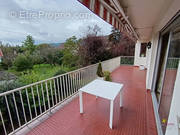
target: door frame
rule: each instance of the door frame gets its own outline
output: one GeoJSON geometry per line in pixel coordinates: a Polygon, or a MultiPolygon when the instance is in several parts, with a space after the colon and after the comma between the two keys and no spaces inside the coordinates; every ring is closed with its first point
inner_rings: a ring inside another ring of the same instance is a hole
{"type": "MultiPolygon", "coordinates": [[[[155,93],[156,83],[157,79],[157,75],[159,67],[160,53],[160,52],[162,48],[162,35],[168,31],[170,32],[171,27],[169,27],[179,16],[180,18],[180,9],[169,21],[160,31],[159,34],[157,50],[155,58],[155,62],[153,71],[152,82],[151,88],[152,96],[153,105],[155,116],[155,118],[157,126],[158,135],[163,135],[163,133],[161,123],[160,117],[158,112],[159,108],[159,106],[155,93]]],[[[160,96],[160,101],[161,99],[161,94],[160,96]]]]}
{"type": "MultiPolygon", "coordinates": [[[[172,31],[170,31],[169,34],[167,46],[167,51],[166,49],[167,53],[166,51],[167,54],[165,56],[165,61],[164,66],[162,70],[163,74],[162,75],[162,84],[160,88],[160,98],[158,104],[158,109],[159,111],[159,107],[161,103],[162,91],[163,91],[164,81],[166,72],[166,68],[168,59],[169,50],[172,37],[172,31]]],[[[161,42],[161,46],[162,48],[162,44],[161,42]]],[[[164,35],[163,33],[162,37],[164,35]]],[[[159,56],[160,57],[160,53],[159,56]]],[[[160,60],[160,58],[158,59],[160,60]]]]}
{"type": "Polygon", "coordinates": [[[171,34],[172,29],[171,31],[172,28],[170,27],[173,22],[179,17],[180,17],[180,9],[165,26],[160,30],[159,34],[159,38],[157,50],[156,55],[154,68],[153,75],[152,86],[151,88],[152,92],[155,92],[156,83],[157,79],[157,75],[159,67],[160,54],[162,47],[162,35],[163,35],[167,32],[169,31],[171,34]]]}

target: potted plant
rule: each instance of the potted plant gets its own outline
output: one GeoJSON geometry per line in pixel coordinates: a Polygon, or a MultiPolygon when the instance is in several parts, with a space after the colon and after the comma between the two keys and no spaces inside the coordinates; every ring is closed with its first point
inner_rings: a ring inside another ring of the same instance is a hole
{"type": "Polygon", "coordinates": [[[97,74],[98,78],[99,79],[104,80],[104,74],[102,70],[102,66],[100,62],[98,65],[98,66],[96,74],[97,74]]]}
{"type": "Polygon", "coordinates": [[[112,81],[111,74],[109,71],[104,71],[104,80],[107,81],[112,81]]]}

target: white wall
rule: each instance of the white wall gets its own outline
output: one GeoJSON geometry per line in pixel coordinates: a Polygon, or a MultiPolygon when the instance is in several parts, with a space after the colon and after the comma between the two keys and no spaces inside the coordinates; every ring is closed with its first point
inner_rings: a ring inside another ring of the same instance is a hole
{"type": "MultiPolygon", "coordinates": [[[[137,42],[135,46],[135,54],[134,65],[137,66],[143,65],[144,66],[147,68],[146,61],[146,57],[140,57],[141,43],[142,42],[138,41],[137,42]]],[[[146,54],[147,56],[147,51],[146,54]]]]}
{"type": "Polygon", "coordinates": [[[159,37],[159,33],[158,33],[154,35],[151,41],[152,45],[151,44],[151,49],[148,50],[147,57],[147,68],[146,83],[146,89],[150,89],[150,90],[152,89],[153,75],[154,72],[153,72],[155,68],[156,57],[157,53],[158,43],[159,37]]]}
{"type": "Polygon", "coordinates": [[[168,121],[168,125],[166,130],[166,134],[165,135],[180,135],[180,133],[178,134],[178,127],[177,116],[179,116],[180,118],[180,82],[179,84],[180,80],[180,63],[179,61],[179,66],[177,74],[176,79],[174,90],[172,99],[170,111],[168,121]]]}

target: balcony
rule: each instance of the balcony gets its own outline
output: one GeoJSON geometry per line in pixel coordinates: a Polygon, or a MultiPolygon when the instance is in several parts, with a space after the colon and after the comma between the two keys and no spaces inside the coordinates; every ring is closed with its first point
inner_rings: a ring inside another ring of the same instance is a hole
{"type": "Polygon", "coordinates": [[[1,127],[0,134],[21,134],[36,135],[40,134],[67,135],[109,135],[156,135],[157,132],[152,102],[151,93],[147,91],[145,86],[146,76],[146,70],[139,70],[139,68],[132,66],[133,61],[133,57],[119,57],[102,62],[103,69],[106,70],[112,71],[112,82],[124,83],[123,94],[123,108],[119,108],[119,98],[115,98],[113,125],[113,130],[110,129],[108,125],[109,121],[109,110],[110,104],[108,100],[100,98],[96,99],[94,96],[87,94],[83,94],[84,104],[84,113],[82,116],[79,112],[79,106],[78,89],[96,78],[96,74],[97,64],[96,64],[52,78],[42,81],[20,88],[3,93],[0,94],[0,97],[4,104],[0,108],[0,121],[1,127]],[[1,113],[2,111],[7,113],[1,113]],[[128,58],[128,63],[126,62],[128,58]]]}

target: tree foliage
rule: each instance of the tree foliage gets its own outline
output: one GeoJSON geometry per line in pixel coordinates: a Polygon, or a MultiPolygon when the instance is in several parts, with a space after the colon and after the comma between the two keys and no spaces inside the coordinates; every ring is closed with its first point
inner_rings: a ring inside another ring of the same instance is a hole
{"type": "Polygon", "coordinates": [[[113,57],[122,56],[133,56],[134,54],[135,49],[135,45],[134,41],[130,40],[127,36],[120,32],[118,29],[112,28],[111,34],[108,36],[109,44],[108,42],[109,47],[109,51],[110,51],[113,57]]]}
{"type": "Polygon", "coordinates": [[[121,34],[119,30],[113,27],[112,26],[112,30],[110,35],[109,36],[109,41],[113,43],[115,45],[119,43],[121,39],[121,34]]]}
{"type": "Polygon", "coordinates": [[[7,44],[8,45],[0,45],[1,50],[2,48],[3,55],[2,59],[1,66],[3,69],[7,69],[11,67],[13,64],[13,62],[16,57],[18,52],[18,48],[11,46],[7,44]]]}
{"type": "Polygon", "coordinates": [[[111,54],[109,50],[108,49],[108,45],[106,41],[107,41],[106,38],[98,36],[88,36],[84,38],[81,43],[80,53],[82,65],[85,65],[97,63],[100,61],[103,61],[108,59],[111,58],[111,54]]]}
{"type": "Polygon", "coordinates": [[[24,50],[29,52],[31,54],[35,51],[36,47],[34,44],[34,40],[32,36],[28,35],[26,38],[26,39],[23,43],[24,50]]]}
{"type": "Polygon", "coordinates": [[[56,65],[56,64],[60,65],[62,64],[62,60],[63,54],[62,50],[59,49],[52,46],[48,44],[41,44],[37,46],[37,54],[38,52],[40,56],[43,60],[43,63],[51,64],[52,65],[56,65]]]}
{"type": "Polygon", "coordinates": [[[33,64],[31,59],[25,55],[21,54],[17,56],[15,60],[13,65],[16,71],[23,71],[28,69],[32,69],[33,68],[33,64]]]}
{"type": "Polygon", "coordinates": [[[95,26],[87,26],[87,30],[86,34],[89,36],[99,36],[97,35],[101,32],[101,28],[97,25],[93,25],[95,26]]]}
{"type": "Polygon", "coordinates": [[[79,54],[78,56],[79,48],[79,40],[76,40],[78,39],[74,36],[66,40],[66,42],[64,44],[63,54],[64,54],[62,58],[63,62],[63,64],[68,66],[71,67],[75,67],[79,65],[79,54]]]}

